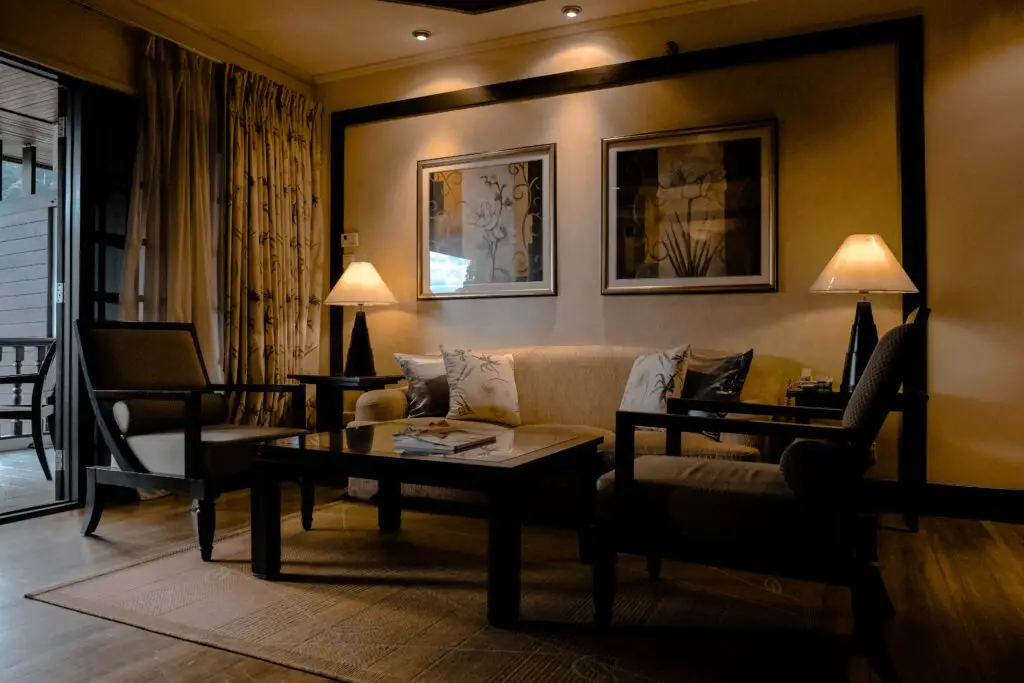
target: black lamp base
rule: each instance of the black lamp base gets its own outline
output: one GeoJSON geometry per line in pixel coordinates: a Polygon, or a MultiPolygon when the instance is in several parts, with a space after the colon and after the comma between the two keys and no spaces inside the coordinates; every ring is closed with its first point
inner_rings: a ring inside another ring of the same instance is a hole
{"type": "Polygon", "coordinates": [[[868,300],[858,302],[852,328],[841,381],[841,391],[847,393],[852,392],[861,377],[872,354],[878,342],[877,328],[873,319],[872,308],[868,300]]]}
{"type": "Polygon", "coordinates": [[[356,314],[343,375],[349,377],[371,377],[376,375],[372,350],[364,311],[359,310],[356,314]]]}

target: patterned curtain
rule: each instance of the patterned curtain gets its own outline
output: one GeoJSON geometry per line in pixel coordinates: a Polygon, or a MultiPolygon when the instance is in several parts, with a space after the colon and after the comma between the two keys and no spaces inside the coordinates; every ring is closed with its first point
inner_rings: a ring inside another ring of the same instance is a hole
{"type": "Polygon", "coordinates": [[[140,128],[128,222],[119,315],[122,320],[194,322],[205,360],[214,382],[221,378],[221,344],[217,282],[217,255],[220,238],[214,200],[213,169],[216,164],[217,128],[213,114],[215,94],[213,63],[171,42],[149,37],[143,75],[145,94],[143,122],[140,128]]]}
{"type": "MultiPolygon", "coordinates": [[[[258,75],[237,67],[229,67],[226,93],[228,113],[227,131],[228,155],[227,259],[225,265],[225,337],[227,382],[232,383],[288,383],[288,374],[318,371],[321,309],[323,216],[320,202],[322,105],[258,75]]],[[[232,414],[237,422],[265,425],[277,424],[285,413],[287,396],[250,393],[231,397],[232,414]]],[[[312,392],[307,390],[307,418],[312,425],[315,419],[312,392]]]]}

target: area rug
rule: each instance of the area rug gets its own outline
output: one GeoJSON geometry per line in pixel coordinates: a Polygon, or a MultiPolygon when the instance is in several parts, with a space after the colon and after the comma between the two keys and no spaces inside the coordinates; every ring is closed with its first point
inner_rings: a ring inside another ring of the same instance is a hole
{"type": "Polygon", "coordinates": [[[661,581],[648,581],[642,559],[621,557],[615,627],[605,632],[593,627],[589,568],[579,563],[572,532],[529,528],[524,531],[522,625],[508,631],[489,627],[486,620],[486,524],[481,520],[406,512],[401,533],[385,537],[377,532],[375,509],[351,503],[337,503],[317,509],[314,530],[304,533],[297,518],[284,520],[284,580],[275,583],[251,577],[248,531],[219,539],[211,563],[203,563],[193,545],[112,571],[30,594],[32,599],[199,644],[226,650],[336,680],[355,683],[569,681],[685,681],[842,680],[848,662],[844,598],[820,586],[666,562],[661,581]]]}

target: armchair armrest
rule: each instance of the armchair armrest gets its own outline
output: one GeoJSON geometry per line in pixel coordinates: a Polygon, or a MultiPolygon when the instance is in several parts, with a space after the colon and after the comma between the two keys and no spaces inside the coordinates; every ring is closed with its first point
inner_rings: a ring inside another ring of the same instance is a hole
{"type": "Polygon", "coordinates": [[[408,394],[404,388],[392,388],[388,389],[377,390],[364,393],[357,399],[355,413],[355,422],[383,422],[404,419],[408,414],[408,394]]]}
{"type": "Polygon", "coordinates": [[[297,383],[295,384],[268,384],[252,383],[250,384],[210,384],[207,388],[212,391],[246,391],[259,393],[262,392],[268,393],[275,392],[289,392],[294,393],[300,390],[304,390],[305,385],[297,383]]]}
{"type": "Polygon", "coordinates": [[[242,383],[240,384],[211,384],[207,386],[207,391],[243,392],[264,393],[287,393],[292,394],[292,401],[289,421],[294,428],[306,428],[306,409],[305,405],[306,385],[301,383],[287,384],[242,383]]]}
{"type": "MultiPolygon", "coordinates": [[[[699,416],[618,411],[616,437],[620,426],[629,432],[639,426],[660,427],[679,432],[696,433],[707,431],[726,433],[759,435],[832,440],[837,441],[852,442],[855,438],[854,431],[835,426],[800,424],[699,416]]],[[[714,405],[724,406],[729,404],[714,402],[714,405]]]]}
{"type": "Polygon", "coordinates": [[[142,390],[99,389],[92,391],[95,398],[100,401],[112,401],[112,402],[135,399],[152,400],[174,400],[186,402],[193,396],[201,396],[206,391],[202,390],[142,390]]]}
{"type": "Polygon", "coordinates": [[[693,410],[706,412],[756,415],[810,420],[815,419],[828,419],[841,420],[844,413],[841,409],[776,405],[763,403],[711,401],[682,398],[668,399],[668,413],[673,414],[680,414],[684,415],[693,410]]]}

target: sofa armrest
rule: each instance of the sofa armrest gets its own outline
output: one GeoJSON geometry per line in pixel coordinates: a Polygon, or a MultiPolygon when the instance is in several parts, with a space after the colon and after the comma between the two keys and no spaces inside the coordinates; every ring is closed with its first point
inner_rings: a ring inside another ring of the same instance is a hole
{"type": "Polygon", "coordinates": [[[399,387],[366,392],[359,397],[356,403],[354,422],[381,422],[404,419],[408,414],[408,399],[407,390],[403,387],[399,387]]]}

